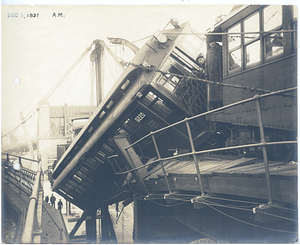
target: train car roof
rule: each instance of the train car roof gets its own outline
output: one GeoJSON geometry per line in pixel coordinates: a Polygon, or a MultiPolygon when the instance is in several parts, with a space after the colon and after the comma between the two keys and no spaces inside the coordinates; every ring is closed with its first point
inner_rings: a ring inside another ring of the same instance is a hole
{"type": "Polygon", "coordinates": [[[214,32],[221,32],[225,30],[234,24],[239,21],[246,16],[249,15],[254,12],[258,9],[265,5],[235,5],[228,16],[226,18],[219,22],[214,25],[214,30],[211,31],[214,32]]]}

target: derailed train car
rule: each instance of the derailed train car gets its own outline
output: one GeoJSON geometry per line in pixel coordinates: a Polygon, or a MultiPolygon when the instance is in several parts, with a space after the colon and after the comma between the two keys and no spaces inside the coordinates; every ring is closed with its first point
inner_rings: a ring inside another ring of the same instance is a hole
{"type": "MultiPolygon", "coordinates": [[[[52,175],[52,189],[82,209],[86,209],[92,205],[99,207],[104,204],[108,205],[124,199],[127,194],[119,192],[118,186],[122,186],[125,178],[121,175],[116,175],[114,170],[123,171],[131,167],[124,150],[129,144],[158,129],[188,117],[207,111],[210,101],[207,97],[207,82],[200,80],[194,72],[200,69],[195,57],[206,48],[205,37],[200,35],[187,23],[174,23],[173,28],[156,33],[138,52],[72,144],[59,161],[52,175]],[[111,165],[111,158],[117,165],[111,165]]],[[[216,33],[223,50],[223,83],[222,88],[223,106],[269,91],[275,91],[296,86],[296,62],[297,58],[296,41],[296,33],[291,31],[297,29],[295,12],[293,6],[247,6],[216,25],[212,33],[216,33]],[[226,85],[239,85],[239,89],[233,86],[226,85]]],[[[191,125],[196,150],[259,142],[259,129],[255,115],[255,104],[246,104],[214,115],[195,120],[191,125]]],[[[267,140],[296,140],[296,95],[291,93],[285,96],[277,96],[273,99],[263,100],[262,112],[267,140]]],[[[169,149],[185,149],[190,144],[184,125],[179,125],[156,135],[161,157],[167,157],[174,153],[169,149]]],[[[150,139],[134,147],[138,157],[135,161],[143,164],[149,159],[157,156],[150,139]]],[[[295,149],[285,146],[272,148],[270,157],[288,160],[295,156],[295,149]]],[[[226,152],[228,154],[260,155],[260,148],[254,148],[249,150],[226,152]]],[[[146,167],[143,174],[147,175],[146,167]]],[[[134,176],[137,181],[140,176],[134,176]]]]}
{"type": "MultiPolygon", "coordinates": [[[[123,177],[114,176],[113,170],[107,160],[110,156],[119,155],[115,158],[122,170],[126,168],[125,159],[119,153],[115,138],[119,135],[125,135],[129,142],[137,140],[150,132],[178,121],[192,114],[182,101],[178,95],[178,85],[188,84],[190,80],[183,77],[185,76],[198,78],[193,74],[199,67],[195,59],[200,52],[201,48],[205,48],[206,44],[204,38],[198,35],[188,22],[180,25],[176,23],[174,29],[167,29],[153,36],[138,52],[109,93],[99,106],[85,126],[57,164],[52,176],[52,188],[68,200],[83,208],[92,203],[107,199],[113,191],[109,188],[117,188],[107,183],[112,183],[116,181],[121,184],[123,177]],[[106,176],[98,177],[105,172],[106,176]],[[92,195],[97,190],[98,195],[92,195]],[[181,35],[183,33],[190,35],[181,35]]],[[[170,154],[169,148],[185,148],[189,138],[181,132],[181,127],[162,133],[159,137],[159,145],[163,156],[170,154]]],[[[192,90],[197,101],[197,113],[206,111],[206,89],[204,83],[192,80],[197,90],[192,90]]],[[[154,156],[153,146],[146,142],[136,150],[141,157],[149,158],[154,156]]],[[[194,132],[201,133],[207,126],[207,122],[199,120],[198,125],[193,128],[194,132]]]]}

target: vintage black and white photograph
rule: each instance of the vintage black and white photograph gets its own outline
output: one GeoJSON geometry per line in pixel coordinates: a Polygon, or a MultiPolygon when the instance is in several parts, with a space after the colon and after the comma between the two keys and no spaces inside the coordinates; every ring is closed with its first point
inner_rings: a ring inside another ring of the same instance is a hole
{"type": "Polygon", "coordinates": [[[72,244],[109,243],[129,244],[136,243],[164,244],[215,243],[298,243],[298,238],[297,71],[297,4],[218,4],[181,1],[165,4],[161,3],[76,5],[59,3],[54,5],[1,4],[1,154],[2,166],[1,199],[2,243],[72,244]]]}

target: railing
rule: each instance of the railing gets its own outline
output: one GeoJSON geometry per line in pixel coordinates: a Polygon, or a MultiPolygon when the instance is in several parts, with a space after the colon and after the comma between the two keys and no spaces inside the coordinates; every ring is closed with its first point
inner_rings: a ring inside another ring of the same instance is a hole
{"type": "Polygon", "coordinates": [[[35,182],[33,188],[32,193],[29,199],[29,203],[26,218],[24,229],[22,235],[21,242],[24,243],[32,243],[33,229],[36,213],[36,208],[39,196],[39,191],[42,187],[41,179],[42,169],[42,165],[40,161],[39,163],[38,170],[36,175],[35,182]]]}
{"type": "Polygon", "coordinates": [[[8,153],[2,153],[2,168],[4,176],[4,178],[9,178],[9,180],[19,187],[26,191],[31,193],[34,183],[36,176],[36,171],[34,171],[24,166],[25,161],[26,161],[28,165],[32,165],[32,163],[36,163],[40,162],[38,160],[22,157],[8,153]]]}
{"type": "Polygon", "coordinates": [[[35,222],[37,213],[36,208],[39,197],[39,193],[42,188],[41,180],[42,170],[41,161],[22,157],[7,153],[2,153],[2,169],[5,177],[18,186],[24,190],[28,193],[32,193],[29,199],[29,204],[27,210],[26,219],[23,232],[22,231],[21,243],[30,243],[32,242],[34,222],[35,222]],[[36,172],[27,168],[23,166],[25,160],[31,164],[33,162],[38,164],[36,172]]]}
{"type": "MultiPolygon", "coordinates": [[[[203,187],[200,170],[196,156],[201,154],[215,152],[231,150],[236,149],[241,149],[253,147],[260,147],[262,148],[264,164],[268,198],[269,205],[272,203],[272,191],[270,181],[270,177],[268,159],[267,155],[266,146],[274,145],[289,144],[297,144],[297,141],[289,141],[267,142],[265,140],[263,123],[260,106],[260,100],[268,97],[277,95],[281,95],[295,91],[297,89],[296,87],[268,93],[261,95],[256,95],[253,97],[218,108],[204,113],[187,118],[150,133],[135,142],[129,146],[125,148],[127,155],[130,160],[128,149],[136,145],[150,136],[154,145],[157,156],[157,159],[151,162],[139,167],[131,169],[127,171],[116,173],[119,174],[126,174],[130,172],[136,171],[140,169],[159,162],[170,194],[172,192],[168,181],[167,174],[163,165],[163,161],[174,159],[185,156],[193,156],[198,178],[197,178],[201,193],[201,195],[205,195],[203,187]],[[202,117],[219,112],[240,105],[251,102],[256,101],[256,106],[258,123],[260,134],[260,143],[258,143],[243,145],[212,149],[200,151],[195,151],[194,142],[193,140],[189,122],[194,119],[202,117]],[[166,130],[174,127],[182,123],[186,123],[186,126],[191,148],[191,152],[169,157],[161,158],[161,156],[156,142],[155,135],[156,134],[166,130]]],[[[145,188],[147,186],[143,183],[142,183],[145,188]]],[[[147,189],[145,190],[149,193],[147,189]]]]}

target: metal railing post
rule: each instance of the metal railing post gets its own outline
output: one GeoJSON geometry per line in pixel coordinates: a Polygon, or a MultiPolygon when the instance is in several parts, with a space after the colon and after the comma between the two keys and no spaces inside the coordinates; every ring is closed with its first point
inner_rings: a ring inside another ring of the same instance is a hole
{"type": "Polygon", "coordinates": [[[25,224],[24,229],[22,235],[21,242],[24,243],[31,243],[32,241],[33,229],[36,212],[36,207],[38,196],[39,188],[40,184],[41,170],[41,162],[39,162],[39,165],[35,180],[34,186],[33,189],[32,194],[29,199],[29,203],[27,212],[25,224]]]}
{"type": "Polygon", "coordinates": [[[153,143],[155,147],[156,152],[161,166],[163,172],[167,185],[169,192],[170,194],[171,192],[171,190],[167,177],[163,164],[161,160],[161,158],[156,142],[155,138],[153,133],[151,133],[151,138],[152,136],[153,143]]]}
{"type": "MultiPolygon", "coordinates": [[[[149,192],[139,172],[137,171],[135,171],[135,173],[137,176],[139,180],[142,184],[144,188],[148,195],[149,195],[149,192]]],[[[128,149],[125,149],[127,155],[132,165],[133,167],[134,165],[134,163],[128,151],[128,149]]]]}
{"type": "MultiPolygon", "coordinates": [[[[124,176],[124,179],[128,184],[132,192],[134,192],[129,181],[127,180],[126,176],[122,175],[124,176]]],[[[113,158],[120,171],[122,172],[122,170],[120,166],[119,165],[119,164],[115,158],[113,158]]],[[[128,170],[127,166],[125,165],[126,170],[128,170]]]]}
{"type": "Polygon", "coordinates": [[[256,103],[257,112],[258,118],[258,122],[260,131],[260,135],[262,148],[264,163],[266,180],[268,195],[268,201],[270,205],[272,202],[272,192],[271,188],[270,179],[269,168],[267,155],[265,138],[264,137],[264,133],[263,122],[261,112],[260,104],[259,99],[260,101],[260,96],[258,95],[254,96],[257,98],[256,103]]]}
{"type": "Polygon", "coordinates": [[[191,132],[189,122],[186,118],[186,125],[188,133],[189,138],[192,151],[193,156],[196,169],[197,173],[199,186],[200,186],[201,194],[204,195],[204,191],[203,187],[202,182],[200,171],[198,161],[196,157],[194,145],[191,132]]]}

